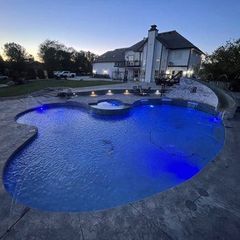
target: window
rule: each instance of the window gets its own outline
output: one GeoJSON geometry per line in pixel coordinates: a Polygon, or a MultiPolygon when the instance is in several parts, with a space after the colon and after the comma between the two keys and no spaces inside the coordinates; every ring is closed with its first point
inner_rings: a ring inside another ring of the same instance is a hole
{"type": "Polygon", "coordinates": [[[132,55],[128,56],[128,61],[134,61],[134,57],[135,56],[132,55]]]}
{"type": "Polygon", "coordinates": [[[134,78],[138,78],[139,76],[139,71],[138,70],[134,70],[134,78]]]}

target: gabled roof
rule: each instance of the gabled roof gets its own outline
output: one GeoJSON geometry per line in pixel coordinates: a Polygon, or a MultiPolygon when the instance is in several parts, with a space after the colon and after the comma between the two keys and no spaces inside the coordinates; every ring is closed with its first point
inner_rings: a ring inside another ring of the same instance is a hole
{"type": "Polygon", "coordinates": [[[133,45],[129,48],[126,50],[130,50],[138,52],[136,51],[142,51],[142,49],[144,45],[147,41],[146,37],[145,39],[144,39],[133,45]]]}
{"type": "Polygon", "coordinates": [[[125,57],[125,51],[129,48],[119,48],[121,49],[116,49],[112,51],[109,51],[98,57],[95,62],[117,62],[124,61],[125,57]]]}
{"type": "Polygon", "coordinates": [[[202,53],[202,51],[185,38],[180,34],[176,31],[174,31],[176,30],[172,31],[160,33],[157,35],[157,39],[164,44],[167,48],[172,49],[181,49],[190,48],[194,48],[200,52],[202,53]]]}
{"type": "MultiPolygon", "coordinates": [[[[157,39],[165,46],[170,49],[180,49],[193,48],[200,52],[200,53],[204,53],[203,52],[189,41],[176,31],[172,31],[160,33],[159,33],[156,38],[157,39]]],[[[95,61],[96,62],[118,62],[125,61],[125,52],[128,51],[132,51],[139,52],[143,51],[143,48],[148,39],[147,37],[128,48],[124,48],[116,49],[112,51],[109,51],[98,57],[95,61]]]]}

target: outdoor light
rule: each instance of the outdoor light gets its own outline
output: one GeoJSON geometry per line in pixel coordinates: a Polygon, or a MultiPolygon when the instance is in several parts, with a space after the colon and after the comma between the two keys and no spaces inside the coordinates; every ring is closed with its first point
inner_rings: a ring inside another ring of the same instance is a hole
{"type": "Polygon", "coordinates": [[[183,71],[183,76],[186,76],[187,75],[187,71],[183,71]]]}
{"type": "Polygon", "coordinates": [[[156,90],[155,93],[155,95],[160,95],[161,94],[159,90],[156,90]]]}
{"type": "Polygon", "coordinates": [[[109,91],[105,94],[108,95],[113,95],[112,91],[111,90],[107,90],[109,91]]]}
{"type": "Polygon", "coordinates": [[[93,90],[90,95],[92,97],[93,97],[97,96],[95,92],[93,90]]]}
{"type": "Polygon", "coordinates": [[[167,69],[166,74],[170,74],[170,71],[168,70],[167,69]]]}
{"type": "Polygon", "coordinates": [[[93,70],[93,74],[96,74],[97,71],[95,70],[93,70]]]}
{"type": "Polygon", "coordinates": [[[130,94],[128,90],[127,89],[124,91],[124,95],[129,95],[130,94]]]}
{"type": "Polygon", "coordinates": [[[103,74],[108,74],[108,71],[107,70],[103,70],[103,74]]]}

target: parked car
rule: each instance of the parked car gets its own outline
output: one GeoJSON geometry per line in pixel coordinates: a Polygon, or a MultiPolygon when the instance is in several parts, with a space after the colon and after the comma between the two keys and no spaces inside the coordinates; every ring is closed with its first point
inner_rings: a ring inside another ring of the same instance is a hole
{"type": "Polygon", "coordinates": [[[68,78],[72,78],[76,77],[76,73],[75,73],[68,71],[55,71],[54,74],[55,77],[59,79],[62,78],[66,78],[64,79],[68,78]]]}
{"type": "Polygon", "coordinates": [[[8,76],[4,75],[0,75],[0,80],[7,80],[8,78],[8,76]]]}

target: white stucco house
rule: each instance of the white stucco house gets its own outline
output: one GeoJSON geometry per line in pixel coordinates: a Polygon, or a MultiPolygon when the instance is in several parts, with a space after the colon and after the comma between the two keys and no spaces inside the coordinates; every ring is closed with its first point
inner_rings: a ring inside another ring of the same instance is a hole
{"type": "Polygon", "coordinates": [[[148,37],[128,48],[122,48],[107,52],[97,58],[93,64],[93,75],[99,76],[103,75],[107,75],[111,78],[114,79],[137,80],[145,82],[150,82],[155,81],[155,77],[161,74],[175,74],[180,71],[182,71],[188,75],[200,68],[202,51],[181,35],[176,31],[172,31],[159,33],[156,25],[152,25],[148,33],[148,37]]]}

